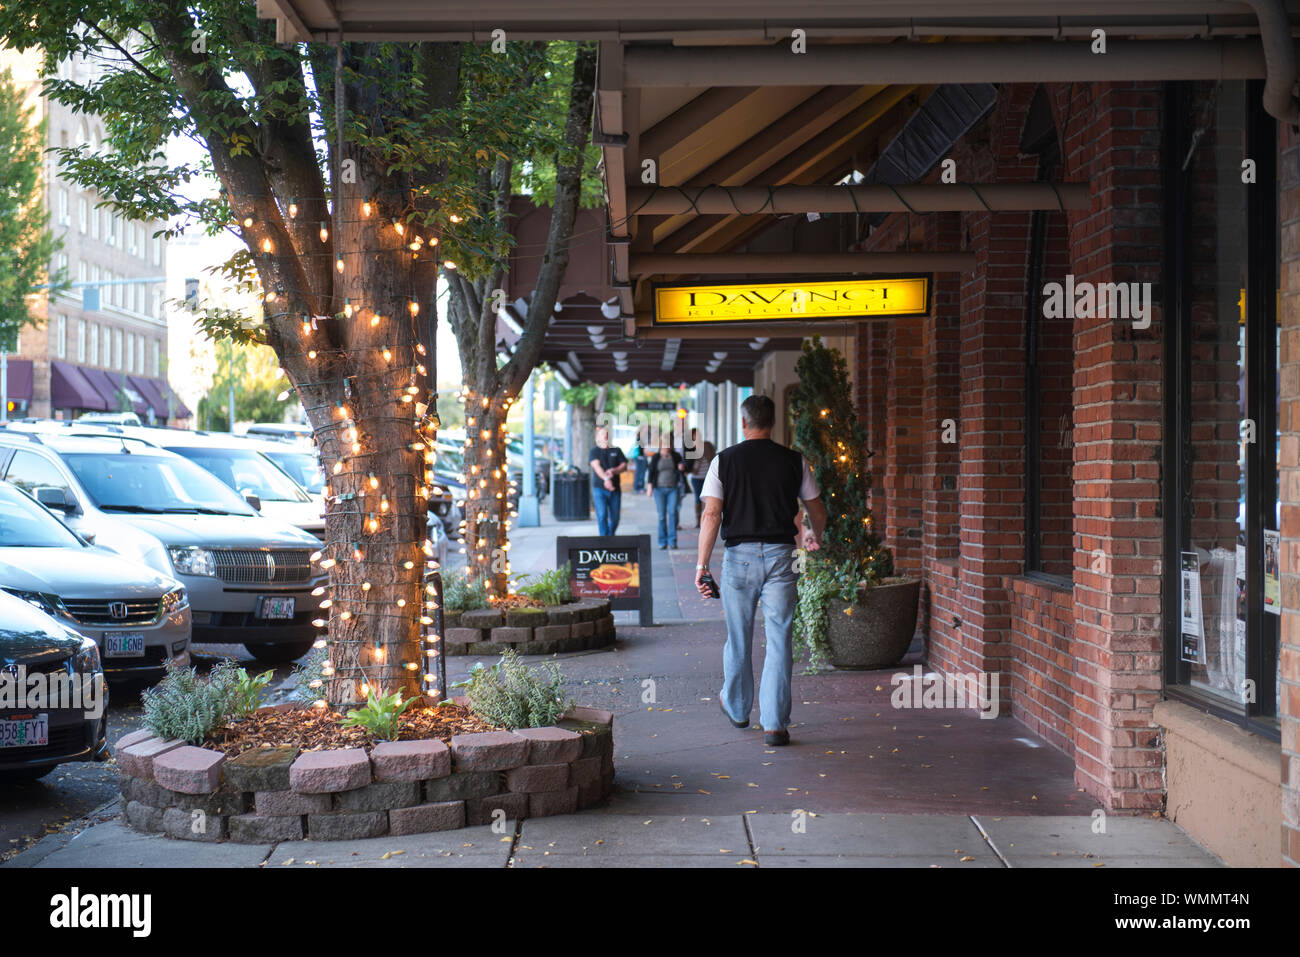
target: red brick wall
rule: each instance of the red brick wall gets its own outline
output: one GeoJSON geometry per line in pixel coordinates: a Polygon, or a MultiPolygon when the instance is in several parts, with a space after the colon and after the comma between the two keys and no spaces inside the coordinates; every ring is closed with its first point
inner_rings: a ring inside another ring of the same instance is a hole
{"type": "MultiPolygon", "coordinates": [[[[1074,437],[1075,570],[1074,574],[1075,742],[1076,779],[1081,787],[1113,809],[1159,809],[1163,791],[1163,757],[1150,711],[1162,695],[1160,471],[1161,415],[1161,313],[1156,306],[1148,330],[1135,330],[1129,322],[1099,318],[1075,320],[1074,437]]],[[[1069,104],[1070,122],[1065,134],[1065,179],[1092,183],[1092,208],[1070,214],[1070,247],[1076,281],[1160,283],[1161,227],[1160,85],[1141,85],[1078,84],[1054,92],[1059,117],[1069,104]]]]}
{"type": "Polygon", "coordinates": [[[1282,552],[1280,569],[1282,614],[1279,664],[1281,687],[1280,699],[1282,810],[1281,845],[1283,863],[1291,867],[1300,866],[1300,139],[1285,123],[1279,126],[1281,156],[1279,165],[1281,234],[1280,347],[1280,399],[1279,428],[1281,435],[1279,454],[1282,552]]]}

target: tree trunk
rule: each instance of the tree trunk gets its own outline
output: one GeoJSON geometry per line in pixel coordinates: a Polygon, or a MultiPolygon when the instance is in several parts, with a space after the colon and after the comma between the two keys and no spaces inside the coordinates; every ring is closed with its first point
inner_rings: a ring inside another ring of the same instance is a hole
{"type": "Polygon", "coordinates": [[[572,464],[584,471],[588,471],[590,467],[588,458],[590,451],[595,445],[595,428],[596,412],[594,404],[579,404],[571,403],[569,413],[569,425],[571,437],[572,464]]]}
{"type": "Polygon", "coordinates": [[[506,420],[510,401],[490,394],[485,401],[482,391],[475,391],[466,398],[466,429],[467,439],[465,455],[466,505],[466,530],[464,538],[467,565],[484,584],[490,596],[503,596],[509,593],[508,535],[511,515],[506,456],[506,420]]]}

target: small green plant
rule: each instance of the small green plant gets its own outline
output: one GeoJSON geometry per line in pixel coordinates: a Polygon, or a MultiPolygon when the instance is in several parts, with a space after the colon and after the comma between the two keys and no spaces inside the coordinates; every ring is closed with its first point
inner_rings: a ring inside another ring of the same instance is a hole
{"type": "Polygon", "coordinates": [[[472,709],[486,719],[509,729],[554,725],[573,704],[573,700],[564,695],[563,678],[558,663],[551,661],[542,666],[544,673],[528,668],[513,651],[507,650],[496,665],[485,667],[479,662],[472,668],[468,679],[454,684],[455,688],[465,688],[472,709]]]}
{"type": "Polygon", "coordinates": [[[868,568],[865,575],[858,561],[850,557],[837,566],[818,558],[810,556],[797,584],[797,600],[792,629],[794,657],[799,660],[806,654],[808,658],[807,674],[821,670],[828,666],[830,652],[827,635],[829,624],[829,600],[836,599],[847,602],[855,599],[858,588],[862,585],[872,586],[876,583],[873,572],[868,568]]]}
{"type": "Polygon", "coordinates": [[[274,677],[274,670],[270,669],[258,675],[250,675],[245,668],[237,668],[229,684],[230,702],[230,715],[236,718],[246,718],[260,707],[263,691],[274,677]]]}
{"type": "Polygon", "coordinates": [[[298,700],[312,702],[326,700],[326,676],[323,669],[328,659],[328,649],[324,647],[314,647],[293,668],[292,675],[296,680],[294,695],[298,700]]]}
{"type": "Polygon", "coordinates": [[[570,585],[570,564],[566,563],[556,569],[541,573],[535,577],[531,575],[520,576],[518,580],[519,584],[516,588],[517,592],[539,601],[548,606],[556,606],[572,601],[573,597],[570,585]]]}
{"type": "Polygon", "coordinates": [[[178,739],[197,746],[214,730],[227,722],[231,713],[232,688],[237,677],[233,663],[224,662],[211,670],[206,678],[199,676],[196,668],[177,668],[169,666],[165,677],[154,687],[146,690],[142,695],[144,725],[156,736],[165,740],[178,739]]]}
{"type": "Polygon", "coordinates": [[[465,611],[489,608],[489,603],[483,580],[471,581],[465,572],[445,576],[444,582],[443,605],[449,611],[465,611]]]}
{"type": "Polygon", "coordinates": [[[374,737],[386,741],[396,740],[398,735],[400,719],[404,712],[417,702],[420,698],[413,698],[403,701],[401,691],[399,690],[387,695],[382,695],[373,690],[362,708],[349,711],[343,724],[349,727],[361,727],[374,737]]]}

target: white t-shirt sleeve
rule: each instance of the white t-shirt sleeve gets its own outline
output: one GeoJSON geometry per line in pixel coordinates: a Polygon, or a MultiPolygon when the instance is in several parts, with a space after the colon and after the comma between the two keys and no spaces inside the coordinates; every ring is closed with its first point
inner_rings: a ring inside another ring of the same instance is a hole
{"type": "Polygon", "coordinates": [[[802,478],[799,493],[799,498],[805,502],[820,497],[820,492],[806,459],[802,459],[802,478]]]}
{"type": "Polygon", "coordinates": [[[718,467],[718,458],[715,456],[710,465],[701,490],[701,498],[708,497],[719,499],[723,499],[723,486],[720,479],[718,467]]]}

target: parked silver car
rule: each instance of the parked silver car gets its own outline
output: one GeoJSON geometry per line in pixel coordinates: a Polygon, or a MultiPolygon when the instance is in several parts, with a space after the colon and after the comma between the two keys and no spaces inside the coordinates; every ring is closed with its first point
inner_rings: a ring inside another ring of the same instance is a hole
{"type": "Polygon", "coordinates": [[[65,523],[76,533],[176,578],[185,586],[192,607],[193,643],[241,643],[254,656],[270,662],[290,661],[306,653],[315,639],[321,598],[311,594],[328,576],[310,559],[321,543],[296,527],[259,516],[247,503],[208,472],[178,455],[129,438],[27,431],[0,428],[0,478],[27,491],[48,508],[63,513],[65,523]]]}
{"type": "Polygon", "coordinates": [[[98,644],[107,678],[158,678],[169,664],[184,667],[190,664],[191,615],[186,590],[175,578],[88,543],[65,527],[52,513],[14,485],[0,484],[0,589],[30,603],[98,644]]]}

